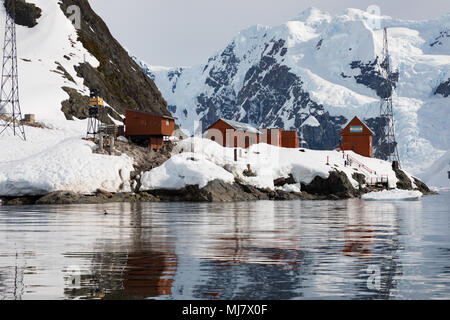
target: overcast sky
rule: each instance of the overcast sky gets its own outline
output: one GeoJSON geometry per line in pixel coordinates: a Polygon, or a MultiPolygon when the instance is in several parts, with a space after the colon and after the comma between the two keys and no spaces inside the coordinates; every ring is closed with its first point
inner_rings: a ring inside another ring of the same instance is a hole
{"type": "Polygon", "coordinates": [[[240,30],[255,24],[260,24],[272,26],[281,24],[296,16],[305,9],[311,6],[334,14],[340,13],[345,9],[350,7],[366,10],[369,5],[376,4],[381,8],[382,14],[398,18],[420,20],[434,18],[450,11],[450,0],[444,0],[286,0],[125,0],[89,0],[92,7],[103,18],[118,41],[137,56],[143,60],[153,65],[170,66],[186,66],[203,63],[218,50],[223,48],[240,30]]]}

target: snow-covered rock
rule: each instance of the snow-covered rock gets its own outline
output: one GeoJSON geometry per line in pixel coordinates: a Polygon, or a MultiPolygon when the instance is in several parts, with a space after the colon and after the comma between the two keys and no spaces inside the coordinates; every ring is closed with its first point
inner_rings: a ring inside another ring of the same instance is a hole
{"type": "MultiPolygon", "coordinates": [[[[339,132],[346,123],[355,116],[365,120],[374,131],[378,133],[380,97],[384,81],[381,76],[379,64],[382,56],[383,33],[381,29],[372,29],[370,21],[375,17],[361,10],[350,9],[339,15],[334,16],[316,9],[309,9],[285,24],[273,27],[254,26],[242,31],[224,48],[202,65],[182,68],[166,68],[149,66],[142,63],[145,71],[153,78],[168,102],[170,111],[179,119],[179,124],[193,133],[194,121],[201,120],[204,129],[220,117],[249,123],[258,127],[279,127],[298,130],[312,115],[321,126],[304,126],[303,133],[310,149],[332,149],[339,143],[339,132]]],[[[393,68],[394,72],[392,76],[397,89],[394,99],[396,130],[403,167],[417,175],[439,158],[450,146],[450,108],[448,91],[450,75],[450,13],[439,18],[427,21],[404,21],[385,16],[380,18],[381,27],[387,27],[393,68]]]]}
{"type": "Polygon", "coordinates": [[[145,173],[142,177],[142,185],[141,190],[164,189],[181,189],[187,185],[197,185],[201,188],[205,187],[209,182],[218,179],[228,183],[234,183],[234,176],[222,168],[212,162],[205,159],[197,158],[195,153],[183,153],[174,156],[161,166],[145,173]]]}
{"type": "Polygon", "coordinates": [[[416,191],[400,190],[397,189],[393,190],[386,190],[379,192],[373,192],[363,195],[362,198],[363,200],[372,201],[409,201],[418,200],[424,195],[420,191],[416,191]]]}
{"type": "Polygon", "coordinates": [[[345,166],[345,157],[342,152],[332,151],[317,151],[305,149],[293,149],[281,148],[265,144],[252,145],[249,149],[238,149],[238,161],[234,161],[234,148],[225,148],[208,139],[196,137],[183,140],[175,146],[172,158],[161,166],[145,173],[141,178],[142,186],[141,191],[157,189],[180,189],[188,185],[197,185],[201,188],[207,185],[207,183],[216,179],[231,183],[237,178],[250,185],[260,188],[276,189],[274,181],[278,179],[293,176],[297,184],[290,186],[285,186],[281,189],[290,192],[300,192],[301,184],[310,184],[317,177],[327,179],[332,171],[341,171],[345,173],[354,188],[358,188],[359,184],[354,178],[354,174],[358,173],[366,177],[366,181],[383,176],[388,176],[390,188],[395,188],[398,180],[394,171],[389,163],[376,159],[363,157],[351,152],[345,152],[363,163],[377,173],[369,172],[357,165],[351,166],[345,166]],[[250,168],[253,174],[249,176],[244,173],[250,168]]]}

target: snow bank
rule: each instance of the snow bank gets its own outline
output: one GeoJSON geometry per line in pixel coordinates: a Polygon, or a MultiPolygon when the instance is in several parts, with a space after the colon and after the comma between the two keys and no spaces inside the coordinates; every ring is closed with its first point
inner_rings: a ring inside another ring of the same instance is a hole
{"type": "MultiPolygon", "coordinates": [[[[305,149],[293,149],[281,148],[265,144],[254,145],[247,149],[237,149],[238,160],[234,162],[234,148],[225,148],[210,140],[195,137],[183,140],[175,146],[172,158],[161,166],[145,173],[141,178],[142,186],[141,191],[156,189],[179,189],[189,185],[199,185],[201,189],[209,182],[216,179],[231,183],[237,178],[252,186],[275,190],[274,180],[288,177],[292,174],[297,184],[290,186],[284,186],[283,190],[290,192],[300,192],[300,183],[309,184],[318,176],[327,179],[332,171],[337,170],[345,173],[354,187],[358,188],[359,184],[352,176],[356,173],[364,175],[368,181],[375,177],[373,173],[369,173],[357,165],[351,166],[345,166],[345,158],[342,152],[332,151],[316,151],[305,149]]],[[[377,172],[378,176],[387,175],[391,186],[395,187],[397,179],[389,163],[376,159],[365,158],[350,152],[346,152],[377,172]]]]}
{"type": "Polygon", "coordinates": [[[100,188],[112,192],[129,191],[129,181],[130,173],[133,169],[133,160],[127,156],[116,157],[96,154],[92,153],[93,143],[82,140],[83,133],[86,129],[87,121],[64,121],[64,130],[57,122],[47,124],[54,129],[43,129],[26,127],[27,141],[23,141],[17,137],[11,136],[0,136],[0,150],[9,150],[0,154],[0,196],[15,196],[42,195],[56,191],[70,191],[85,194],[90,194],[100,188]]]}
{"type": "Polygon", "coordinates": [[[174,156],[161,166],[145,173],[142,177],[142,190],[161,189],[180,189],[188,185],[197,185],[201,188],[205,187],[209,182],[218,179],[228,183],[234,183],[234,176],[222,168],[210,161],[196,157],[196,154],[192,153],[183,153],[174,156]]]}
{"type": "Polygon", "coordinates": [[[416,191],[400,190],[397,189],[393,190],[386,190],[379,192],[374,192],[363,195],[362,198],[363,200],[372,201],[409,201],[418,200],[424,195],[420,191],[416,191]]]}

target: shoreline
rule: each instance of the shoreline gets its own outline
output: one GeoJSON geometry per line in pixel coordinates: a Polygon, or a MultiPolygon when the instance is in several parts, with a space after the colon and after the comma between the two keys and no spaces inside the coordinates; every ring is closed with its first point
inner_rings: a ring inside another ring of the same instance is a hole
{"type": "MultiPolygon", "coordinates": [[[[83,204],[128,203],[163,202],[194,202],[198,203],[256,201],[262,200],[277,201],[306,200],[314,201],[327,200],[342,200],[358,198],[369,192],[387,190],[383,188],[362,188],[358,190],[348,186],[344,181],[337,179],[341,176],[337,174],[328,179],[317,178],[308,186],[302,185],[302,190],[308,190],[299,193],[257,188],[237,180],[232,184],[228,184],[220,180],[211,181],[206,187],[200,189],[196,184],[177,190],[160,189],[135,193],[131,192],[123,193],[113,193],[101,190],[89,195],[78,194],[67,191],[58,191],[40,196],[34,196],[0,197],[0,205],[7,206],[38,205],[60,205],[83,204]],[[328,190],[319,191],[316,186],[323,186],[324,183],[329,185],[328,190]]],[[[439,194],[426,188],[418,188],[425,195],[439,194]]]]}

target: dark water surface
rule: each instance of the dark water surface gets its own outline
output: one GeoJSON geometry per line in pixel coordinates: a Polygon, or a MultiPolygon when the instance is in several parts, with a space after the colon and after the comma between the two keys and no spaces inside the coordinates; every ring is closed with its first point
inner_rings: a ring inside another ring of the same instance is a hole
{"type": "Polygon", "coordinates": [[[345,201],[312,201],[193,204],[186,203],[110,204],[100,205],[0,207],[0,299],[148,298],[173,299],[450,299],[450,193],[446,192],[436,196],[430,196],[414,202],[365,202],[356,199],[345,201]],[[110,215],[102,214],[106,208],[110,215]]]}

